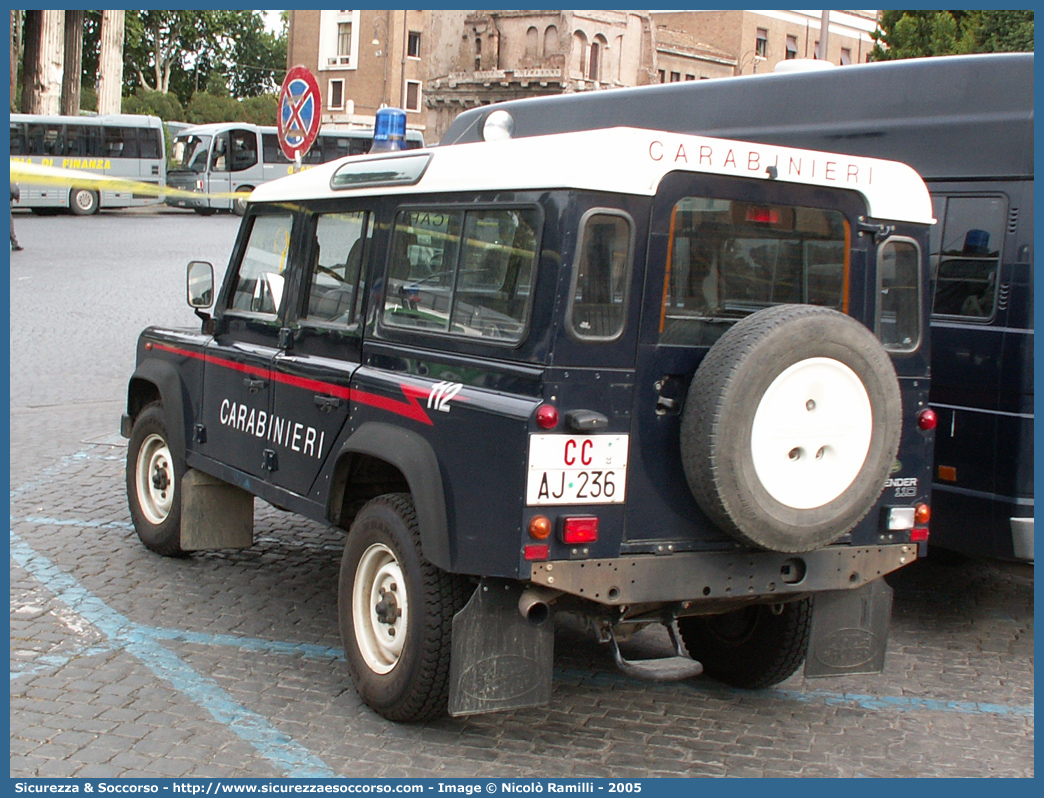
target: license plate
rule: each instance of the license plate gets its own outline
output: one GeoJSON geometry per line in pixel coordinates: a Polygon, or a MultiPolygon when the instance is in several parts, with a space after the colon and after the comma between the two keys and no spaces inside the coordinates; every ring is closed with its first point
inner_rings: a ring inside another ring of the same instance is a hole
{"type": "Polygon", "coordinates": [[[527,487],[527,506],[624,503],[625,499],[626,471],[628,448],[628,435],[594,435],[574,436],[550,434],[530,435],[529,461],[527,487]]]}

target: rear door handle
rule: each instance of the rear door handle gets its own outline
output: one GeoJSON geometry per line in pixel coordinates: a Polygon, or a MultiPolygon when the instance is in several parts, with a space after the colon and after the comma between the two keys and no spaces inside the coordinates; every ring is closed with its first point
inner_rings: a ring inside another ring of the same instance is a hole
{"type": "Polygon", "coordinates": [[[252,393],[256,393],[265,388],[266,384],[264,380],[245,377],[243,383],[249,390],[252,393]]]}

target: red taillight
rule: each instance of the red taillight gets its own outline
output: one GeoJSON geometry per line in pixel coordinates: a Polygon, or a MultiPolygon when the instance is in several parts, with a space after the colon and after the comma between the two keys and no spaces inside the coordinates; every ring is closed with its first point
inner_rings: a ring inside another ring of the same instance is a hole
{"type": "Polygon", "coordinates": [[[552,429],[557,426],[559,418],[558,410],[553,405],[543,404],[537,409],[536,416],[536,421],[538,426],[543,429],[552,429]]]}
{"type": "Polygon", "coordinates": [[[917,543],[926,542],[929,536],[929,532],[928,528],[915,528],[911,530],[910,537],[910,543],[917,543]]]}
{"type": "Polygon", "coordinates": [[[921,503],[916,505],[915,510],[915,525],[926,526],[930,520],[931,514],[929,505],[921,503]]]}
{"type": "Polygon", "coordinates": [[[931,408],[926,408],[917,415],[917,421],[919,428],[926,431],[935,429],[937,424],[937,415],[931,408]]]}
{"type": "Polygon", "coordinates": [[[779,222],[779,211],[773,208],[750,206],[746,213],[746,222],[776,224],[779,222]]]}
{"type": "Polygon", "coordinates": [[[598,536],[598,517],[587,516],[589,517],[568,517],[563,520],[562,535],[563,542],[567,544],[579,544],[597,541],[598,536]]]}
{"type": "Polygon", "coordinates": [[[547,560],[549,556],[549,545],[545,544],[532,544],[524,547],[524,557],[526,561],[547,560]]]}

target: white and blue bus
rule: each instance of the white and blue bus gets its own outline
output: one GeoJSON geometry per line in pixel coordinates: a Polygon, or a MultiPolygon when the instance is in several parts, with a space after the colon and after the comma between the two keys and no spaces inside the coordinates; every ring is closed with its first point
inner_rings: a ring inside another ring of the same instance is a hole
{"type": "MultiPolygon", "coordinates": [[[[913,59],[802,72],[780,73],[510,101],[467,111],[457,117],[441,141],[443,145],[509,135],[519,137],[629,125],[895,160],[909,164],[921,174],[931,192],[936,222],[931,231],[931,259],[934,287],[931,403],[938,416],[932,503],[931,540],[936,546],[965,554],[1033,562],[1034,492],[1033,253],[1034,145],[1034,53],[1007,53],[913,59]]],[[[890,487],[901,493],[914,487],[898,483],[890,487]]]]}
{"type": "Polygon", "coordinates": [[[37,213],[54,213],[67,209],[77,215],[95,214],[101,209],[134,207],[160,203],[166,178],[163,122],[154,116],[124,114],[89,116],[10,114],[10,161],[102,174],[106,176],[155,185],[156,191],[95,189],[64,184],[32,184],[21,186],[21,198],[13,207],[28,208],[37,213]]]}
{"type": "MultiPolygon", "coordinates": [[[[246,123],[211,123],[184,129],[174,138],[171,159],[168,169],[168,184],[173,188],[200,193],[198,198],[175,195],[167,196],[166,203],[171,206],[190,209],[202,214],[211,214],[219,210],[230,210],[242,216],[245,206],[244,200],[218,196],[210,196],[237,192],[247,194],[259,185],[292,172],[293,162],[283,154],[278,141],[277,128],[246,123]]],[[[321,130],[312,146],[302,160],[302,166],[308,167],[346,156],[368,153],[373,142],[373,130],[364,128],[340,130],[321,130]]],[[[420,148],[425,145],[420,131],[408,130],[406,134],[406,148],[420,148]]]]}

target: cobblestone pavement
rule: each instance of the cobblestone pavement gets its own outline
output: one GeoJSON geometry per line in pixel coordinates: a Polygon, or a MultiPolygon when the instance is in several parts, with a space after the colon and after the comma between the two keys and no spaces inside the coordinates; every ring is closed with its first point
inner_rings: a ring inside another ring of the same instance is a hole
{"type": "MultiPolygon", "coordinates": [[[[615,671],[609,652],[584,633],[564,626],[557,633],[553,696],[549,707],[408,726],[389,723],[364,706],[351,687],[337,637],[335,592],[343,534],[257,502],[255,544],[247,550],[168,559],[146,552],[132,530],[125,498],[124,443],[116,433],[124,388],[105,374],[130,373],[134,336],[112,312],[86,311],[111,335],[131,336],[109,364],[89,364],[103,376],[84,385],[65,379],[66,401],[50,401],[61,381],[39,363],[21,363],[15,306],[33,298],[26,261],[12,263],[11,567],[11,776],[20,777],[534,776],[830,776],[1033,776],[1033,573],[976,562],[924,561],[895,574],[893,624],[885,670],[880,676],[806,680],[799,674],[774,689],[742,693],[703,679],[668,686],[635,681],[615,671]]],[[[38,323],[38,335],[58,337],[33,358],[77,358],[66,349],[79,345],[84,360],[95,328],[85,324],[75,340],[53,319],[38,323]]],[[[658,630],[635,636],[624,654],[639,657],[667,649],[666,636],[658,630]]],[[[186,240],[182,221],[154,220],[158,247],[186,240]]],[[[44,221],[17,217],[20,238],[31,242],[44,221]]],[[[234,221],[213,219],[227,236],[234,236],[234,221]]],[[[183,296],[181,267],[169,290],[183,296]]],[[[61,301],[83,302],[79,287],[61,301]]],[[[130,324],[149,311],[135,306],[130,324]]]]}

